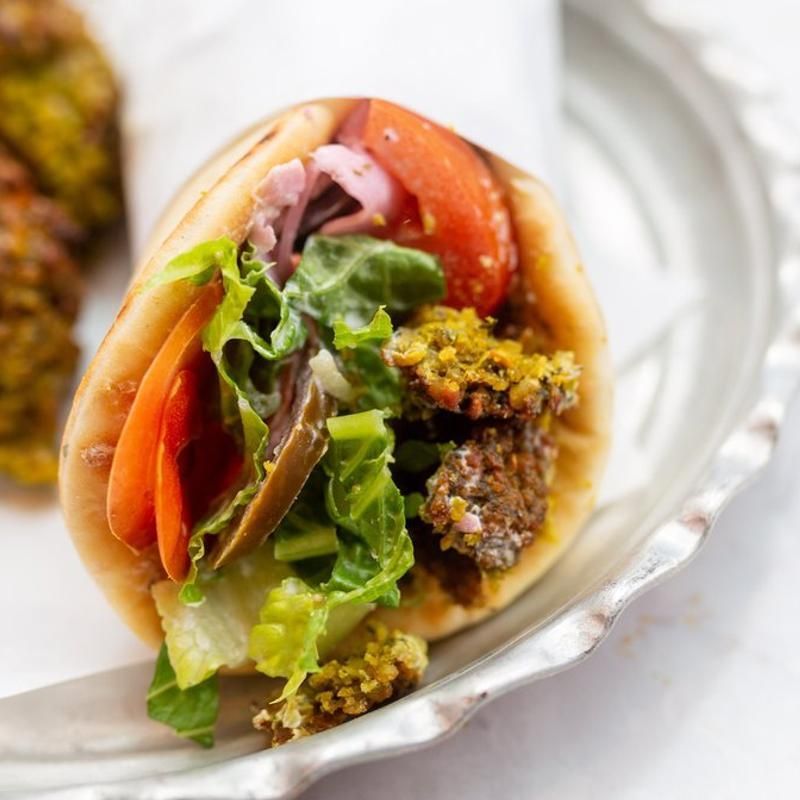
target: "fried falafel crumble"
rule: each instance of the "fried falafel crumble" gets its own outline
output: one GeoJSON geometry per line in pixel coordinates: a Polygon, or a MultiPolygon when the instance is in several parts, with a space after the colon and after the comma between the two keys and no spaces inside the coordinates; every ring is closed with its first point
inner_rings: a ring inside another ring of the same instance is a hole
{"type": "Polygon", "coordinates": [[[388,628],[378,621],[370,621],[354,636],[338,648],[338,656],[323,663],[319,671],[309,676],[297,694],[279,703],[270,703],[253,717],[254,728],[269,733],[273,747],[334,727],[408,694],[419,684],[428,662],[426,642],[418,637],[388,628]]]}

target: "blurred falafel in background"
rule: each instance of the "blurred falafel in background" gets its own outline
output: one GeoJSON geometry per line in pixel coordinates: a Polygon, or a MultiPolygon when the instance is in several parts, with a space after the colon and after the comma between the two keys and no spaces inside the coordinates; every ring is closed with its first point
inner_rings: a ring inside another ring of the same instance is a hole
{"type": "Polygon", "coordinates": [[[81,16],[61,0],[0,0],[0,354],[0,472],[24,485],[54,482],[57,468],[55,445],[60,404],[69,386],[79,353],[73,337],[73,326],[79,307],[82,281],[80,271],[95,236],[122,216],[122,206],[116,113],[118,97],[113,75],[101,51],[86,32],[81,16]]]}
{"type": "Polygon", "coordinates": [[[112,72],[102,53],[86,32],[81,16],[60,0],[0,0],[0,119],[0,138],[32,169],[41,190],[58,200],[79,225],[87,230],[103,226],[117,220],[121,213],[120,171],[116,114],[118,96],[112,72]]]}
{"type": "Polygon", "coordinates": [[[79,236],[79,230],[59,205],[35,191],[29,172],[0,148],[0,354],[0,470],[21,482],[32,483],[48,482],[55,478],[55,461],[53,450],[59,402],[69,384],[77,360],[78,350],[72,339],[72,328],[79,306],[81,277],[69,250],[79,236]]]}

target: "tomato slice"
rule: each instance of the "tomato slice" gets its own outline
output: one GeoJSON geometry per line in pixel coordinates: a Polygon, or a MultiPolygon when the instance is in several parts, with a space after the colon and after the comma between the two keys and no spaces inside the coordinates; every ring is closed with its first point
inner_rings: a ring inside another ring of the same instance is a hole
{"type": "Polygon", "coordinates": [[[188,309],[167,338],[142,379],[119,439],[111,468],[107,498],[107,517],[111,531],[116,537],[135,550],[141,550],[156,542],[156,531],[154,488],[155,457],[165,401],[177,374],[196,360],[202,349],[200,333],[212,316],[222,297],[222,288],[216,280],[205,286],[196,300],[188,309]]]}
{"type": "Polygon", "coordinates": [[[155,515],[159,553],[167,575],[174,581],[182,581],[187,574],[189,565],[188,544],[192,523],[190,508],[183,491],[180,458],[185,448],[199,434],[200,418],[197,373],[187,369],[177,374],[165,402],[160,428],[155,463],[155,515]]]}
{"type": "MultiPolygon", "coordinates": [[[[244,465],[244,459],[239,446],[217,418],[212,419],[206,414],[200,436],[192,447],[183,477],[184,495],[188,498],[193,523],[206,515],[220,497],[226,494],[241,478],[244,465]]],[[[205,397],[202,388],[199,395],[205,397]]]]}
{"type": "Polygon", "coordinates": [[[510,216],[503,200],[502,190],[487,165],[472,147],[451,131],[428,121],[409,111],[382,100],[371,100],[363,125],[362,140],[367,149],[417,200],[421,225],[408,221],[392,235],[396,242],[438,255],[442,261],[447,285],[446,304],[456,307],[474,306],[483,317],[495,311],[505,298],[515,262],[510,216]]]}

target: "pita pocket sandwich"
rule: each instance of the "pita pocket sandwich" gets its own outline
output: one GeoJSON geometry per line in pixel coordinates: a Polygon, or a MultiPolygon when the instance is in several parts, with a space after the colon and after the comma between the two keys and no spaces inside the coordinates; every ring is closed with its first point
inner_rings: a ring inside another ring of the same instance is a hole
{"type": "Polygon", "coordinates": [[[212,743],[219,671],[259,671],[281,683],[255,721],[276,744],[330,727],[408,692],[419,682],[426,664],[426,642],[447,636],[498,611],[533,584],[568,547],[591,511],[609,445],[611,377],[603,320],[563,215],[541,182],[434,122],[382,99],[328,99],[298,105],[267,120],[221,152],[184,188],[160,222],[119,313],[77,392],[62,448],[60,490],[68,527],[84,563],[117,611],[139,636],[161,650],[148,699],[149,714],[204,745],[212,743]]]}

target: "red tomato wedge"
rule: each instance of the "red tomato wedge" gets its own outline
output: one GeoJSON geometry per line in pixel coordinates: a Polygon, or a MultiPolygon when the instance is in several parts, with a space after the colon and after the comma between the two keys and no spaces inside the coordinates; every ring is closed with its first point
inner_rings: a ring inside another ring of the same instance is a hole
{"type": "Polygon", "coordinates": [[[196,360],[202,349],[200,333],[212,316],[222,297],[222,288],[216,280],[203,287],[197,299],[184,314],[170,333],[142,379],[118,441],[110,473],[107,500],[107,515],[110,529],[116,537],[135,550],[141,550],[151,545],[156,539],[154,488],[155,458],[164,405],[177,374],[196,360]]]}
{"type": "Polygon", "coordinates": [[[186,577],[189,565],[188,542],[190,537],[192,522],[189,504],[184,494],[179,459],[184,449],[199,434],[200,416],[197,374],[190,370],[182,370],[176,376],[165,402],[157,445],[155,464],[155,517],[160,558],[167,574],[173,581],[180,582],[186,577]]]}
{"type": "MultiPolygon", "coordinates": [[[[188,498],[193,522],[203,517],[214,506],[215,502],[237,483],[241,477],[244,464],[244,458],[235,440],[226,430],[218,419],[212,419],[206,412],[202,424],[202,431],[195,445],[197,456],[191,459],[183,476],[184,495],[188,498]]],[[[200,392],[201,396],[205,396],[203,388],[200,392]]]]}
{"type": "Polygon", "coordinates": [[[474,306],[482,316],[490,314],[504,301],[515,264],[515,252],[512,240],[510,216],[503,200],[502,190],[486,164],[473,148],[451,131],[427,121],[413,113],[385,101],[371,99],[362,134],[364,145],[385,168],[417,199],[421,226],[408,225],[392,235],[398,243],[436,254],[442,260],[447,286],[446,304],[456,307],[474,306]]]}

